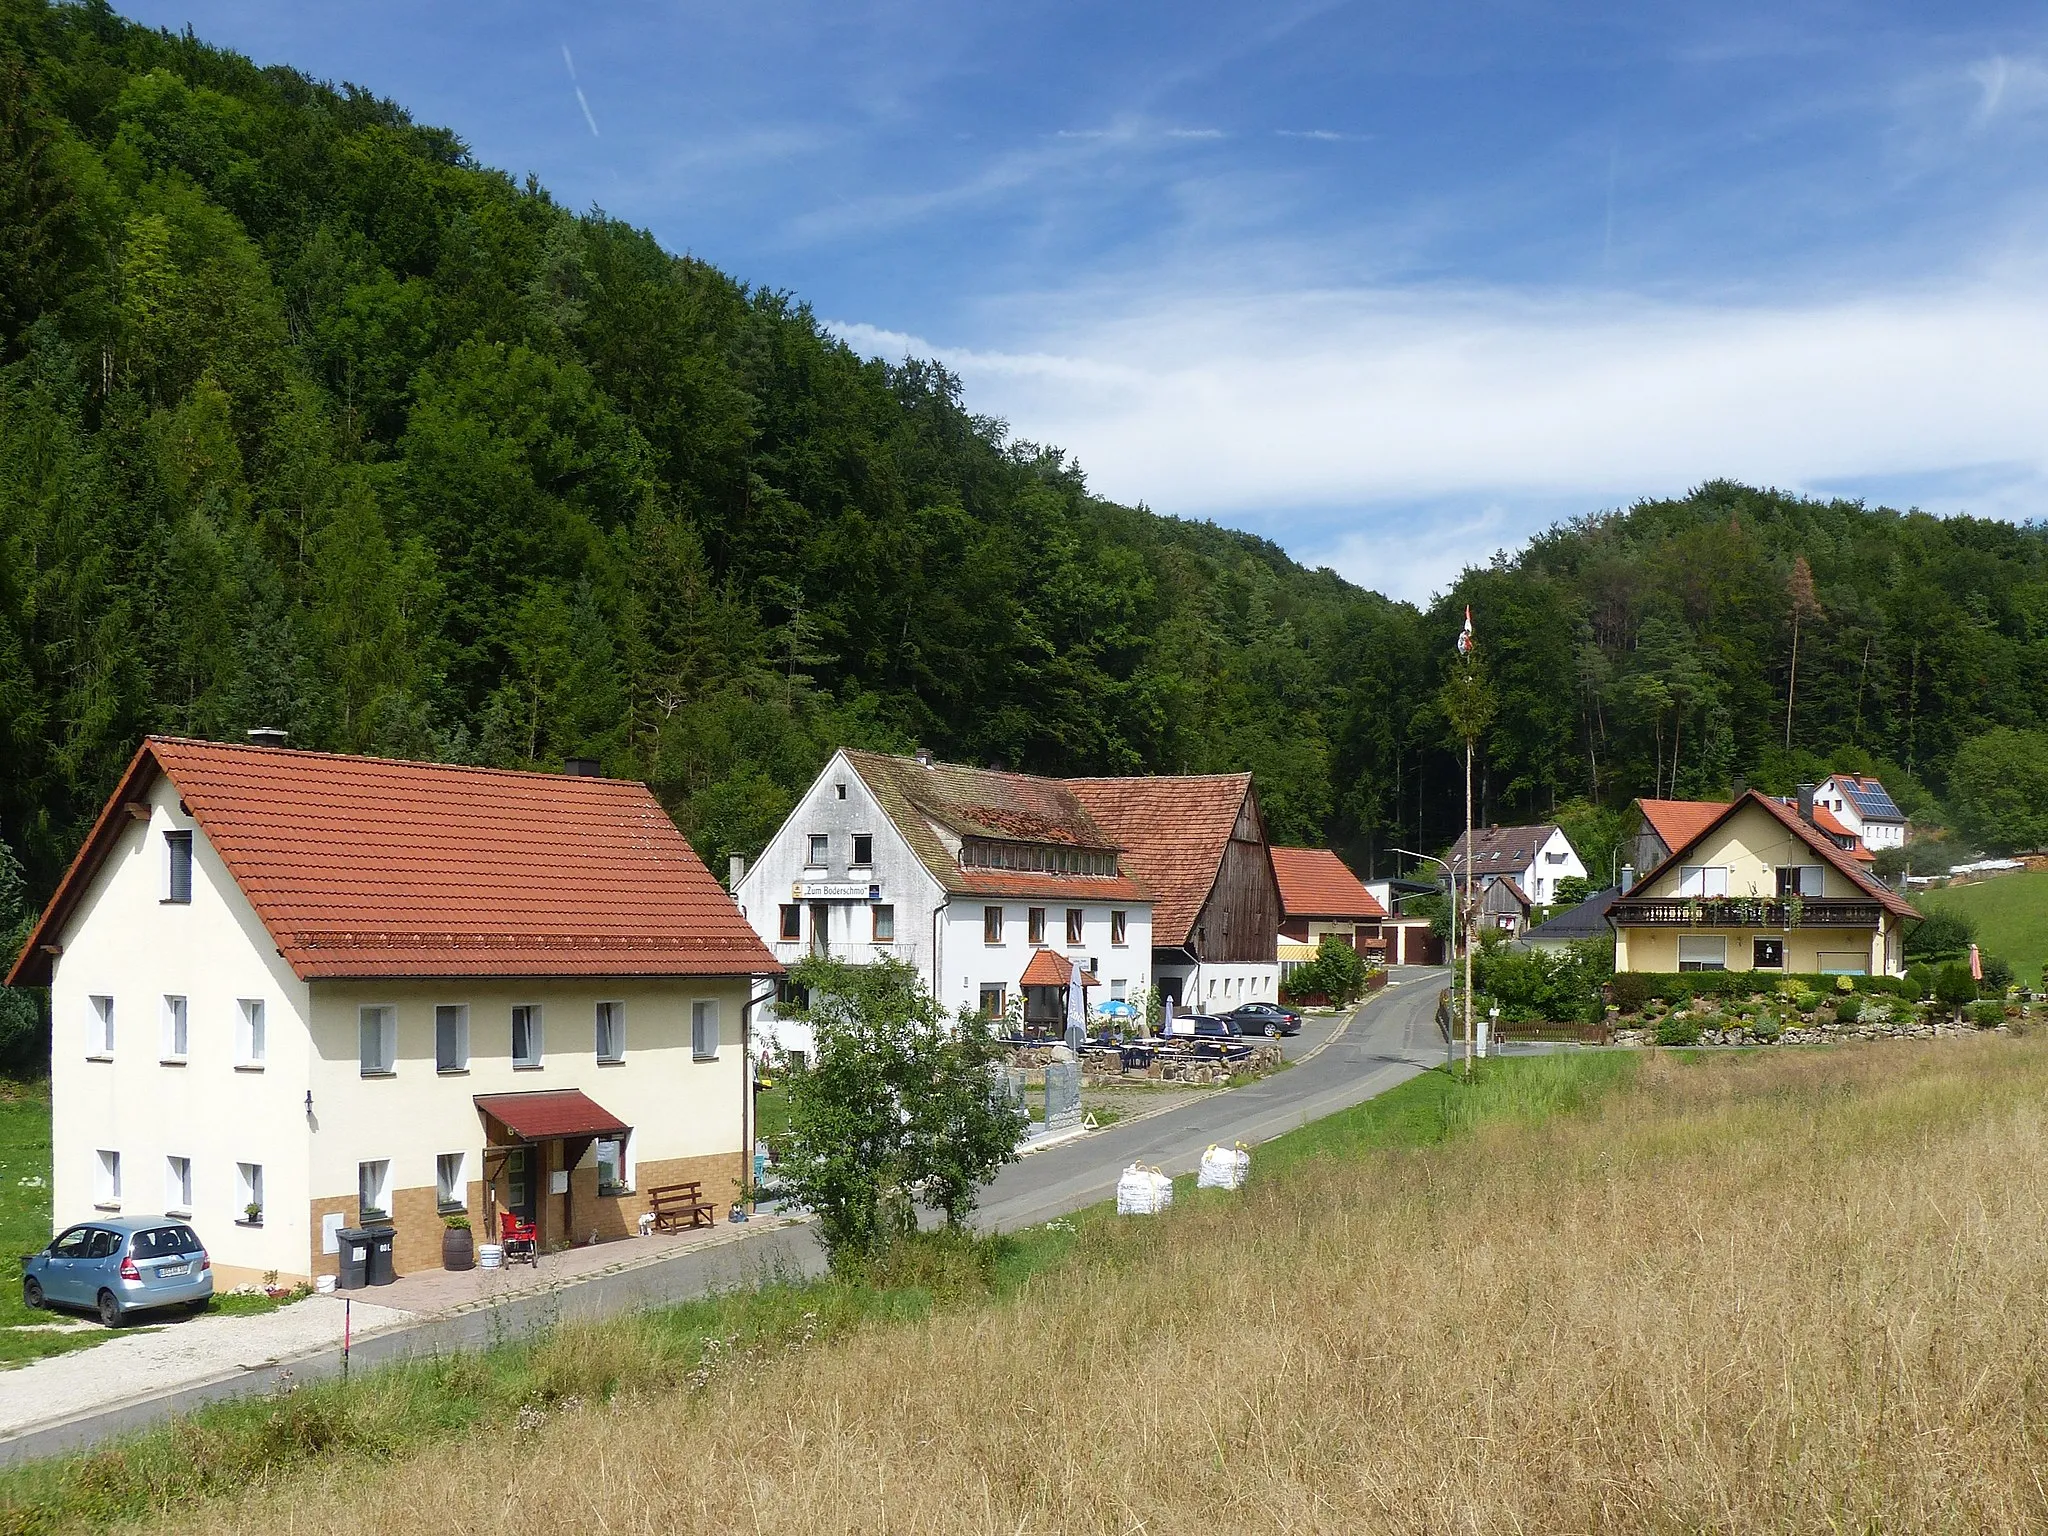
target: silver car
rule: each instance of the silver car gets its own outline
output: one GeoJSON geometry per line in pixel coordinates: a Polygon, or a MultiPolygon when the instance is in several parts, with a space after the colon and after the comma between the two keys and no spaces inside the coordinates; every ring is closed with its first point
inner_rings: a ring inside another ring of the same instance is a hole
{"type": "Polygon", "coordinates": [[[176,1306],[202,1311],[215,1293],[210,1259],[192,1226],[178,1218],[163,1216],[110,1218],[77,1224],[60,1233],[44,1250],[23,1257],[23,1303],[31,1309],[57,1305],[95,1310],[105,1325],[116,1328],[133,1312],[176,1306]]]}

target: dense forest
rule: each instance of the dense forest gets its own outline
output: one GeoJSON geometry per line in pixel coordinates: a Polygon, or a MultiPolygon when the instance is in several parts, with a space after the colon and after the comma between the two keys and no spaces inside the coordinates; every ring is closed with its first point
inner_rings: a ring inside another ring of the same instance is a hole
{"type": "Polygon", "coordinates": [[[3,930],[46,896],[142,733],[236,737],[253,725],[286,727],[298,745],[549,768],[573,753],[650,782],[709,861],[756,849],[830,750],[842,742],[1062,773],[1253,769],[1276,837],[1331,843],[1385,873],[1391,846],[1438,848],[1452,837],[1463,802],[1440,691],[1469,602],[1494,710],[1478,756],[1485,816],[1564,815],[1598,853],[1632,795],[1722,793],[1736,776],[1781,787],[1834,766],[1880,768],[1911,808],[1938,817],[1964,744],[2031,742],[2048,720],[2048,536],[2041,527],[1820,503],[1726,483],[1561,526],[1463,578],[1425,610],[1373,595],[1251,536],[1102,501],[1059,448],[1015,439],[935,365],[864,360],[821,329],[796,296],[748,286],[600,211],[571,214],[538,186],[477,164],[455,132],[415,124],[399,105],[123,20],[104,6],[0,0],[0,899],[3,930]]]}

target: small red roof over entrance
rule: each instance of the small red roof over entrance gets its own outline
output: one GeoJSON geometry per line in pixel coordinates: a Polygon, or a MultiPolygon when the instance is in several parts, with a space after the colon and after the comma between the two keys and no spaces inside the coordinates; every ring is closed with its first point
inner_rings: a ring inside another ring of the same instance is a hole
{"type": "Polygon", "coordinates": [[[616,1134],[630,1131],[630,1127],[578,1090],[566,1089],[476,1096],[474,1102],[479,1110],[501,1123],[509,1133],[524,1140],[537,1141],[616,1134]]]}
{"type": "MultiPolygon", "coordinates": [[[[1038,949],[1028,963],[1020,979],[1022,986],[1068,986],[1074,967],[1066,958],[1049,949],[1038,949]]],[[[1099,985],[1097,979],[1084,969],[1081,974],[1082,985],[1087,988],[1099,985]]]]}

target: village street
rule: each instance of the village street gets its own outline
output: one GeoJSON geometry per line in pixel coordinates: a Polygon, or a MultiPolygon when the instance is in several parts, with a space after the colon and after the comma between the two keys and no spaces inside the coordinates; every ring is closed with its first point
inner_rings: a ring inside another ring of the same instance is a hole
{"type": "MultiPolygon", "coordinates": [[[[987,1191],[976,1223],[985,1230],[1015,1230],[1111,1197],[1121,1169],[1137,1160],[1176,1174],[1191,1172],[1211,1142],[1255,1144],[1384,1092],[1443,1059],[1443,1043],[1432,1018],[1442,971],[1400,967],[1389,985],[1350,1015],[1311,1018],[1285,1048],[1292,1066],[1258,1082],[1130,1119],[1032,1154],[1005,1170],[987,1191]]],[[[195,1319],[100,1345],[81,1357],[58,1357],[0,1375],[0,1464],[60,1453],[216,1400],[340,1372],[341,1298],[313,1297],[268,1317],[195,1319]]],[[[567,1318],[595,1316],[821,1270],[822,1258],[810,1226],[724,1227],[636,1263],[636,1242],[606,1245],[543,1262],[539,1285],[455,1310],[440,1310],[426,1276],[358,1295],[351,1363],[354,1370],[418,1352],[480,1346],[567,1318]]]]}

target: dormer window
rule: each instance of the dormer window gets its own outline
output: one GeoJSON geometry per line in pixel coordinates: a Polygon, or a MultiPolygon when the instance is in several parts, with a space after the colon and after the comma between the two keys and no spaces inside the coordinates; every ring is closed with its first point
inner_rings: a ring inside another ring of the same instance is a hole
{"type": "Polygon", "coordinates": [[[188,830],[173,830],[164,833],[165,847],[165,902],[187,904],[191,901],[193,834],[188,830]]]}

